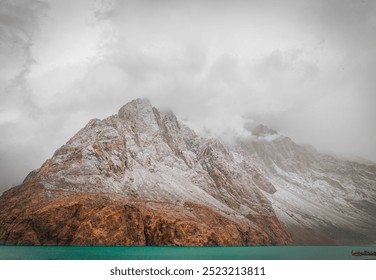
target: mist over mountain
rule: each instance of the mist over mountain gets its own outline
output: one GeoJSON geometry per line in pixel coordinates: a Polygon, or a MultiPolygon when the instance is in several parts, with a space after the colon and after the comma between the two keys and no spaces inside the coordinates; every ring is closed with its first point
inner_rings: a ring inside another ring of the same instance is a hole
{"type": "Polygon", "coordinates": [[[104,119],[93,119],[77,133],[38,169],[31,172],[22,184],[7,191],[0,198],[0,244],[89,245],[249,245],[286,244],[374,244],[376,224],[376,166],[343,160],[317,152],[313,147],[299,145],[289,138],[264,125],[258,125],[250,133],[250,137],[239,137],[229,143],[213,138],[200,137],[170,111],[157,110],[147,99],[135,99],[119,109],[118,113],[104,119]]]}
{"type": "Polygon", "coordinates": [[[222,138],[224,142],[250,137],[247,128],[263,124],[293,139],[297,143],[309,143],[319,151],[348,157],[357,156],[376,162],[375,96],[376,50],[375,22],[376,2],[367,0],[284,0],[253,1],[245,0],[177,0],[173,1],[127,0],[1,0],[0,6],[0,188],[18,185],[30,170],[37,168],[61,145],[93,118],[104,118],[116,112],[121,105],[140,97],[147,98],[160,110],[171,109],[186,124],[202,137],[222,138]]]}

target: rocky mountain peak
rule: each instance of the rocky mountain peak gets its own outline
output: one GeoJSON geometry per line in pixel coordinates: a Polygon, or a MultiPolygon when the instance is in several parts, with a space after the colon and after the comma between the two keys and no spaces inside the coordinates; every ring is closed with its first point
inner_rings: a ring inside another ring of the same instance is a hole
{"type": "Polygon", "coordinates": [[[148,130],[153,131],[158,130],[158,125],[154,111],[152,105],[148,99],[140,99],[140,98],[132,101],[121,107],[118,113],[119,118],[126,122],[132,129],[139,132],[148,130]]]}
{"type": "Polygon", "coordinates": [[[342,239],[357,236],[373,241],[374,235],[376,208],[376,168],[345,162],[308,150],[264,125],[260,125],[253,130],[255,137],[248,141],[240,142],[241,148],[229,146],[216,139],[205,139],[198,136],[171,112],[161,112],[146,99],[136,99],[121,107],[118,113],[102,120],[93,119],[64,145],[36,171],[31,173],[21,185],[6,192],[0,199],[0,244],[101,245],[247,245],[284,244],[292,242],[291,235],[298,240],[304,236],[312,237],[312,232],[326,237],[320,242],[338,238],[338,232],[344,232],[342,239]]]}
{"type": "Polygon", "coordinates": [[[150,100],[146,98],[137,98],[127,103],[119,109],[121,110],[133,107],[137,109],[141,109],[147,107],[152,107],[150,100]]]}

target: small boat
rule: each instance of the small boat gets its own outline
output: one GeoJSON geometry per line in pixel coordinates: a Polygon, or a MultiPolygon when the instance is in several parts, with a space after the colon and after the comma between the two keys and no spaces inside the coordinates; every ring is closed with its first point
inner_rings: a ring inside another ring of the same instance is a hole
{"type": "Polygon", "coordinates": [[[376,251],[352,251],[351,254],[352,252],[352,256],[365,256],[376,255],[376,251]]]}

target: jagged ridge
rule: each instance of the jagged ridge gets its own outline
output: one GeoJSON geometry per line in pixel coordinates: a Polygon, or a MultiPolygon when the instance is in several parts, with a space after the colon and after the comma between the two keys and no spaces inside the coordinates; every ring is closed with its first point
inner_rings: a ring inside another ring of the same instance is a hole
{"type": "Polygon", "coordinates": [[[276,191],[257,170],[248,165],[239,169],[240,157],[219,141],[203,139],[177,120],[172,112],[160,112],[146,100],[137,99],[123,106],[118,113],[104,120],[92,120],[63,146],[55,152],[54,156],[45,162],[40,169],[30,174],[21,186],[14,190],[6,192],[0,200],[2,206],[0,210],[1,223],[0,236],[1,243],[12,244],[138,245],[231,245],[284,244],[291,241],[284,227],[278,220],[270,202],[263,193],[276,191]],[[111,231],[115,224],[119,231],[111,231]]]}

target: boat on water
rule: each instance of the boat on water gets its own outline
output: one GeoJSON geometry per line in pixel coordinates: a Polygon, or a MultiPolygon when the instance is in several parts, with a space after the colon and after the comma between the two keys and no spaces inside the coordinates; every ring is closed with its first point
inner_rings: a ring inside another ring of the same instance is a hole
{"type": "Polygon", "coordinates": [[[352,251],[351,254],[352,252],[352,256],[366,256],[375,255],[376,257],[376,251],[352,251]]]}

